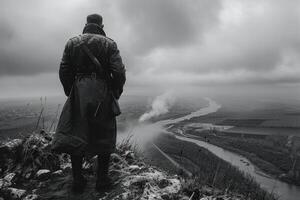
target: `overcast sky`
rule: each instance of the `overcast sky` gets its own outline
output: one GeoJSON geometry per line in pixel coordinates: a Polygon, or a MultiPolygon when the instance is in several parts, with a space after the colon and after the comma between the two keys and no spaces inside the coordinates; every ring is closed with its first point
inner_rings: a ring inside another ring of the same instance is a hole
{"type": "Polygon", "coordinates": [[[104,28],[108,36],[114,39],[117,43],[127,69],[127,81],[125,93],[132,94],[141,92],[150,93],[154,91],[175,90],[179,88],[189,88],[200,92],[206,90],[218,92],[225,88],[227,92],[232,90],[244,92],[248,90],[255,95],[256,90],[262,93],[266,90],[273,93],[295,94],[299,93],[300,79],[300,0],[205,0],[116,0],[112,1],[88,0],[28,0],[24,1],[16,0],[1,0],[0,13],[0,98],[20,96],[40,96],[63,95],[63,91],[58,78],[59,65],[65,43],[71,37],[81,33],[88,14],[95,13],[102,14],[104,21],[104,28]]]}

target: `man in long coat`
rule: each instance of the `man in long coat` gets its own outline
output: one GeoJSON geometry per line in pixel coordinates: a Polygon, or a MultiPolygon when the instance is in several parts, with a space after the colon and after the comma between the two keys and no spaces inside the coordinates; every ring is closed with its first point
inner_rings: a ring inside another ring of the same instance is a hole
{"type": "Polygon", "coordinates": [[[86,181],[82,174],[82,168],[83,156],[87,154],[98,155],[98,163],[96,189],[101,190],[109,186],[110,182],[108,175],[108,170],[110,155],[115,150],[116,138],[116,115],[113,110],[112,105],[121,95],[125,81],[125,69],[116,44],[113,40],[107,37],[103,29],[102,18],[99,14],[92,14],[87,17],[87,22],[83,30],[83,34],[72,38],[66,44],[60,66],[59,74],[61,82],[68,99],[63,109],[58,125],[56,133],[57,134],[56,143],[64,147],[59,151],[71,154],[73,177],[73,190],[77,192],[82,192],[86,184],[86,181]],[[95,61],[83,48],[83,46],[87,47],[89,52],[99,61],[102,69],[95,65],[95,61]],[[70,149],[68,145],[73,145],[70,149]]]}

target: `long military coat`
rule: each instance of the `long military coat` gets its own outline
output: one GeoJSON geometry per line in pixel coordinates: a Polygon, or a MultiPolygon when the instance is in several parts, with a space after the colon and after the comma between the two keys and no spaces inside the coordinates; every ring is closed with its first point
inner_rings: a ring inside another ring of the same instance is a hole
{"type": "Polygon", "coordinates": [[[61,82],[63,86],[65,93],[68,97],[61,114],[53,142],[53,149],[57,151],[76,155],[110,153],[115,150],[116,138],[116,119],[111,110],[112,98],[112,94],[119,98],[123,90],[123,86],[125,82],[125,69],[116,44],[114,41],[106,37],[102,28],[95,24],[86,24],[82,35],[72,38],[67,42],[62,59],[59,72],[61,82]],[[80,46],[83,41],[93,54],[100,62],[105,69],[105,73],[99,71],[80,46]]]}

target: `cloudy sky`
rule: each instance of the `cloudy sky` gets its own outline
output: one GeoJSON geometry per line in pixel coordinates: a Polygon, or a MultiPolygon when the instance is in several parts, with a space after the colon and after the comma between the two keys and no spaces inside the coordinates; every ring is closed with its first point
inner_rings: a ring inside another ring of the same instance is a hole
{"type": "Polygon", "coordinates": [[[148,93],[155,91],[189,89],[196,91],[238,91],[243,92],[247,91],[264,93],[265,92],[299,96],[300,76],[300,0],[200,0],[116,0],[112,1],[88,0],[17,0],[1,0],[0,13],[0,98],[28,96],[63,95],[63,91],[58,78],[58,69],[65,42],[71,37],[81,33],[88,13],[100,13],[104,19],[104,28],[108,35],[117,42],[127,69],[128,80],[126,87],[127,94],[148,93]]]}

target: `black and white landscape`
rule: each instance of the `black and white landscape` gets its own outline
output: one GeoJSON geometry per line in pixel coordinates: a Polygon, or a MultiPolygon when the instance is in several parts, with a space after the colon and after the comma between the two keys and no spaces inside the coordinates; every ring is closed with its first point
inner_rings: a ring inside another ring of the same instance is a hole
{"type": "MultiPolygon", "coordinates": [[[[300,11],[300,2],[295,0],[251,0],[198,0],[166,0],[162,1],[120,0],[113,1],[85,0],[46,1],[32,0],[22,1],[2,0],[0,8],[0,159],[0,200],[8,198],[23,199],[31,195],[44,199],[64,199],[68,194],[68,182],[71,170],[66,167],[58,167],[58,163],[26,163],[14,158],[24,154],[12,150],[9,154],[6,149],[23,148],[33,136],[45,146],[49,145],[61,111],[66,100],[58,75],[59,64],[67,39],[82,33],[87,14],[98,13],[103,16],[104,29],[109,37],[116,41],[126,68],[127,80],[120,102],[122,113],[118,118],[118,141],[119,145],[111,171],[118,185],[111,194],[101,197],[89,190],[83,196],[72,199],[156,199],[150,195],[158,194],[157,199],[265,199],[298,200],[300,195],[300,11]],[[143,177],[149,181],[136,183],[121,190],[120,185],[128,183],[124,174],[143,177]],[[37,174],[39,170],[48,170],[50,174],[62,169],[63,174],[40,180],[37,174]],[[167,183],[153,182],[154,177],[144,177],[143,170],[160,176],[167,183]],[[20,196],[12,197],[6,188],[25,190],[20,196]],[[47,192],[43,186],[51,188],[47,192]],[[62,186],[61,191],[56,188],[62,186]]],[[[86,173],[92,179],[93,161],[88,161],[86,173]]],[[[71,160],[58,158],[66,166],[71,160]]],[[[37,148],[35,143],[29,144],[28,149],[37,148]]]]}

